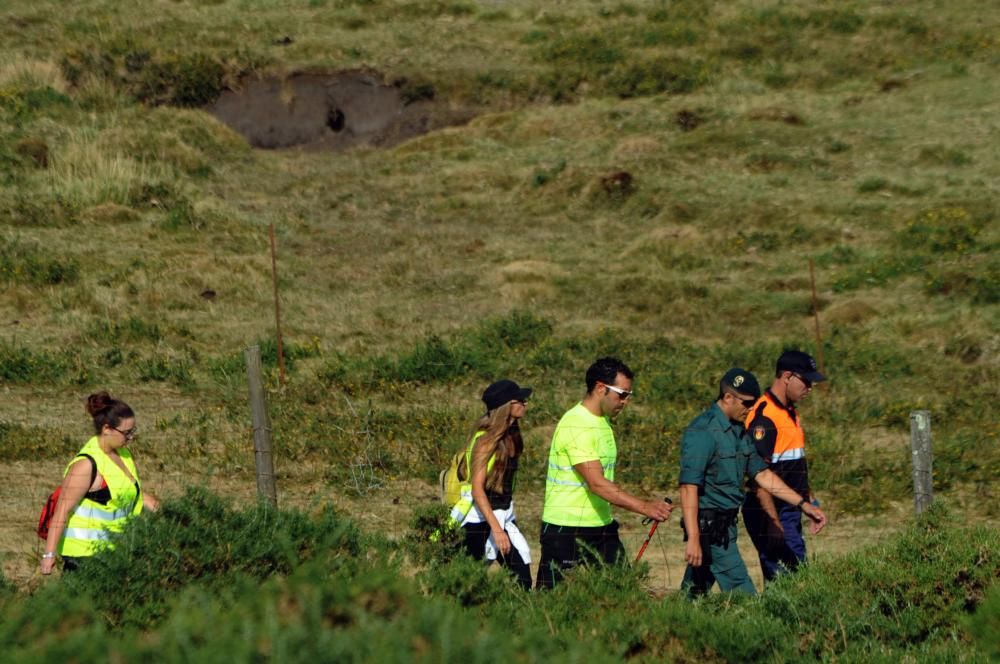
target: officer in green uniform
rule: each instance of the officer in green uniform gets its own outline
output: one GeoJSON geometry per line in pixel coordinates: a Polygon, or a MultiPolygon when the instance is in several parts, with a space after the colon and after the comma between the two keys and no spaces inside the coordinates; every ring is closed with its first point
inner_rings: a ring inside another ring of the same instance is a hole
{"type": "Polygon", "coordinates": [[[744,497],[742,485],[747,474],[773,494],[798,507],[821,527],[826,521],[825,515],[771,472],[747,437],[743,423],[747,413],[761,394],[759,383],[752,373],[738,367],[728,370],[721,380],[717,400],[690,423],[682,438],[680,489],[686,545],[685,556],[688,563],[681,588],[691,596],[707,593],[717,580],[721,590],[757,594],[736,545],[738,512],[744,497]]]}

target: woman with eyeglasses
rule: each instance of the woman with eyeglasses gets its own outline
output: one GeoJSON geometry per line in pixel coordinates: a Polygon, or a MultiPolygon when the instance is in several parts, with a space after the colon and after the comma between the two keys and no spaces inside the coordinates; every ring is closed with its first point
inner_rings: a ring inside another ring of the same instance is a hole
{"type": "Polygon", "coordinates": [[[530,550],[527,542],[515,523],[513,492],[519,459],[523,451],[523,442],[518,423],[526,411],[526,403],[532,392],[531,388],[523,388],[509,380],[500,380],[488,386],[481,397],[488,411],[475,422],[464,457],[459,466],[459,477],[464,479],[458,503],[452,509],[451,518],[462,526],[465,534],[465,550],[475,559],[496,560],[511,572],[523,588],[531,589],[530,550]]]}
{"type": "Polygon", "coordinates": [[[137,432],[134,411],[124,402],[112,397],[105,391],[88,396],[86,409],[93,421],[95,434],[67,466],[54,513],[51,520],[40,565],[41,574],[48,575],[53,571],[57,552],[62,557],[64,571],[75,571],[83,561],[108,545],[111,533],[121,531],[129,518],[139,514],[144,508],[153,511],[159,507],[156,498],[142,490],[131,454],[127,447],[137,432]]]}

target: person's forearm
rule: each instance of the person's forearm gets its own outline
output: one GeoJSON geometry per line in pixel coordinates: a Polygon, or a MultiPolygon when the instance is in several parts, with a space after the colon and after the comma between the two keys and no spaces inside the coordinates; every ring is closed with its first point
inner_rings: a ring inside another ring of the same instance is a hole
{"type": "Polygon", "coordinates": [[[487,522],[493,532],[501,532],[503,529],[495,515],[491,507],[488,499],[483,488],[473,485],[473,499],[475,504],[479,511],[487,522]]]}
{"type": "Polygon", "coordinates": [[[588,485],[590,490],[597,495],[615,506],[620,507],[639,514],[643,514],[644,501],[630,494],[613,482],[602,478],[593,482],[588,485]]]}
{"type": "Polygon", "coordinates": [[[697,539],[700,535],[700,530],[698,524],[698,486],[693,484],[680,484],[680,497],[681,501],[684,526],[689,539],[697,539]]]}
{"type": "Polygon", "coordinates": [[[805,497],[792,489],[776,474],[769,469],[760,472],[755,478],[759,486],[758,498],[765,511],[774,516],[777,514],[772,495],[790,504],[795,505],[802,501],[805,497]]]}

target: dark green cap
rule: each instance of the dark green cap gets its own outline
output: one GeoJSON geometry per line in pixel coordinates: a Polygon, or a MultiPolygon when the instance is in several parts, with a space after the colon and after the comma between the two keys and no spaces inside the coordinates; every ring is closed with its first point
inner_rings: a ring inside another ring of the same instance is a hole
{"type": "Polygon", "coordinates": [[[761,391],[759,384],[754,374],[744,369],[738,367],[734,367],[727,371],[722,379],[722,385],[732,389],[742,394],[749,395],[756,399],[760,397],[761,391]]]}

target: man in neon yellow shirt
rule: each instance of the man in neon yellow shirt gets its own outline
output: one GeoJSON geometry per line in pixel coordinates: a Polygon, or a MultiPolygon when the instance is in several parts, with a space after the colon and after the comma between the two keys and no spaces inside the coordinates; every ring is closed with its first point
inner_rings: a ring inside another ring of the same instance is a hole
{"type": "Polygon", "coordinates": [[[624,409],[632,394],[633,372],[620,360],[608,357],[597,360],[586,372],[587,392],[583,400],[562,416],[553,435],[549,458],[541,532],[541,557],[536,580],[536,588],[550,588],[562,579],[564,571],[584,562],[600,562],[612,564],[624,559],[624,549],[618,535],[618,523],[611,516],[612,504],[662,522],[669,517],[673,506],[661,500],[642,500],[624,491],[614,481],[617,447],[610,421],[624,409]]]}

